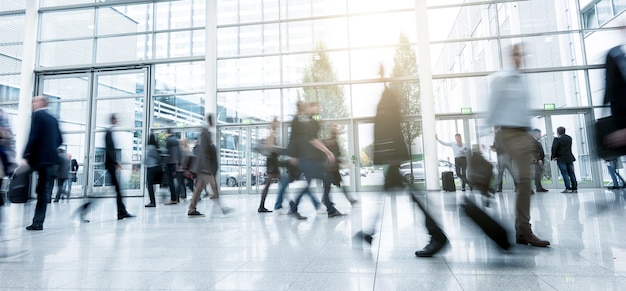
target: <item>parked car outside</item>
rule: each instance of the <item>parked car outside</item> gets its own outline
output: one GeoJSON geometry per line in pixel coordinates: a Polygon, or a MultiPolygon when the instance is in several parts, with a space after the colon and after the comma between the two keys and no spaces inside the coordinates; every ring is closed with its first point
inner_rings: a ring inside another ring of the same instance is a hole
{"type": "MultiPolygon", "coordinates": [[[[220,183],[229,187],[244,186],[247,184],[248,177],[246,169],[241,169],[241,172],[239,166],[226,166],[220,166],[220,183]]],[[[262,183],[263,177],[257,173],[251,173],[251,185],[256,185],[257,182],[262,183]]]]}
{"type": "MultiPolygon", "coordinates": [[[[413,176],[411,176],[411,162],[406,162],[401,164],[399,171],[406,181],[412,182],[416,180],[420,181],[425,180],[425,176],[424,167],[423,161],[415,161],[412,163],[413,167],[413,176]]],[[[439,173],[447,171],[454,171],[455,165],[445,160],[439,160],[439,173]]]]}

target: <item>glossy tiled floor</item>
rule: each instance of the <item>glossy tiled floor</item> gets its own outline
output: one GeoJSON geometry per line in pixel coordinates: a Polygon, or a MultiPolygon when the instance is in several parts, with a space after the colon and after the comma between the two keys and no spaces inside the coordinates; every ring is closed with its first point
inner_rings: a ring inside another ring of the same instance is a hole
{"type": "MultiPolygon", "coordinates": [[[[202,199],[198,210],[207,214],[205,218],[187,218],[186,203],[145,209],[141,198],[125,198],[128,209],[138,218],[116,221],[114,199],[100,199],[89,216],[91,223],[80,223],[70,215],[82,201],[78,199],[49,205],[44,231],[35,232],[23,230],[31,220],[35,202],[1,207],[2,223],[0,254],[0,289],[61,290],[371,290],[624,290],[626,286],[626,191],[610,191],[602,189],[585,189],[576,194],[562,194],[557,190],[533,195],[532,221],[535,234],[553,243],[548,249],[517,245],[507,252],[499,250],[463,213],[458,205],[464,193],[428,192],[428,206],[451,239],[451,246],[433,258],[416,258],[413,252],[428,243],[422,215],[405,195],[385,196],[374,193],[357,193],[360,203],[353,209],[341,194],[333,194],[338,208],[348,216],[330,219],[315,212],[308,200],[303,200],[302,213],[310,218],[305,221],[298,221],[286,215],[256,213],[259,197],[255,195],[223,195],[222,203],[237,210],[226,216],[222,215],[209,199],[202,199]],[[371,246],[352,240],[354,234],[375,219],[377,209],[382,209],[378,231],[371,246]]],[[[499,195],[489,211],[508,226],[512,226],[514,197],[510,191],[499,195]]],[[[273,204],[275,195],[269,195],[267,206],[273,204]]]]}

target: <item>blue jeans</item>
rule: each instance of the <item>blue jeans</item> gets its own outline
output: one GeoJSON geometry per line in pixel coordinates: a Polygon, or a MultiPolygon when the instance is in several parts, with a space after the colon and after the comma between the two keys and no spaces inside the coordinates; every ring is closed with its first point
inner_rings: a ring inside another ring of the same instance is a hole
{"type": "MultiPolygon", "coordinates": [[[[298,163],[300,171],[305,175],[307,183],[306,187],[301,192],[296,198],[294,207],[290,210],[293,212],[297,211],[297,207],[302,196],[307,192],[311,195],[309,187],[312,179],[322,179],[324,187],[322,202],[327,208],[329,214],[337,211],[334,207],[329,195],[330,191],[330,186],[331,182],[324,162],[315,160],[299,160],[299,163],[298,163]]],[[[320,205],[315,205],[317,210],[320,205]]]]}
{"type": "MultiPolygon", "coordinates": [[[[288,185],[293,181],[290,177],[290,175],[286,174],[287,175],[282,175],[282,176],[279,183],[279,189],[275,204],[274,206],[274,210],[277,210],[282,208],[282,203],[284,199],[284,195],[286,191],[288,185]]],[[[316,209],[319,207],[320,203],[314,195],[310,192],[308,186],[306,189],[306,194],[308,194],[310,198],[316,209]]]]}
{"type": "Polygon", "coordinates": [[[577,190],[577,181],[574,170],[573,162],[561,162],[557,160],[557,164],[559,168],[561,174],[564,180],[564,182],[566,189],[571,190],[577,190]]]}
{"type": "Polygon", "coordinates": [[[617,159],[612,159],[614,160],[608,160],[607,168],[612,180],[613,184],[613,186],[617,187],[622,186],[622,187],[626,185],[626,181],[622,178],[617,169],[617,159]],[[621,186],[618,182],[618,177],[620,181],[621,179],[621,186]]]}

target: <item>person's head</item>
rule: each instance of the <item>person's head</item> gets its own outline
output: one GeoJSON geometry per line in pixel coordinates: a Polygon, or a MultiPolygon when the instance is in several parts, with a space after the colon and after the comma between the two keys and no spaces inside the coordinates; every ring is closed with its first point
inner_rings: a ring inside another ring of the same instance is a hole
{"type": "Polygon", "coordinates": [[[188,143],[188,139],[184,138],[183,138],[179,140],[179,146],[184,149],[188,149],[189,145],[188,143]]]}
{"type": "Polygon", "coordinates": [[[159,147],[158,144],[155,134],[150,134],[149,137],[148,141],[148,145],[152,145],[156,147],[157,148],[159,147]]]}
{"type": "Polygon", "coordinates": [[[542,133],[540,129],[535,128],[535,129],[532,130],[532,132],[533,136],[537,139],[540,139],[542,135],[542,133]]]}
{"type": "Polygon", "coordinates": [[[298,101],[296,104],[297,114],[304,114],[306,110],[307,106],[307,104],[303,101],[298,101]]]}
{"type": "Polygon", "coordinates": [[[517,69],[521,68],[523,64],[524,54],[523,46],[521,43],[517,43],[512,46],[510,50],[510,55],[513,66],[517,69]]]}
{"type": "Polygon", "coordinates": [[[199,138],[197,137],[195,138],[194,139],[194,146],[197,146],[199,143],[199,138]]]}
{"type": "Polygon", "coordinates": [[[110,124],[115,125],[116,125],[118,121],[117,117],[115,113],[112,113],[110,116],[110,124]]]}
{"type": "Polygon", "coordinates": [[[169,129],[166,129],[166,133],[168,137],[169,136],[173,134],[173,132],[171,128],[167,128],[169,129]]]}
{"type": "Polygon", "coordinates": [[[311,115],[315,115],[319,114],[320,110],[319,103],[317,102],[310,102],[307,107],[307,113],[309,113],[311,115]]]}
{"type": "Polygon", "coordinates": [[[462,138],[460,134],[458,133],[456,134],[455,135],[455,139],[457,143],[461,143],[462,142],[462,138]]]}
{"type": "Polygon", "coordinates": [[[32,110],[35,111],[39,109],[40,109],[48,107],[48,98],[45,96],[35,96],[32,100],[32,110]]]}
{"type": "Polygon", "coordinates": [[[67,158],[71,160],[72,159],[72,155],[69,153],[66,155],[69,157],[67,158]]]}
{"type": "Polygon", "coordinates": [[[566,131],[564,127],[560,126],[562,127],[558,127],[557,129],[557,133],[559,136],[564,135],[566,131]]]}

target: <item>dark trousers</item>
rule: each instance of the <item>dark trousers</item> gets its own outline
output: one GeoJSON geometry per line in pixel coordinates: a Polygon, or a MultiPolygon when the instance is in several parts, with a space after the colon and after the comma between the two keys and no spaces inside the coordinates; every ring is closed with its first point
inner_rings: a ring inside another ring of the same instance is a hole
{"type": "Polygon", "coordinates": [[[330,191],[330,180],[325,167],[325,163],[321,161],[311,160],[299,160],[298,165],[300,170],[306,178],[307,184],[305,188],[300,192],[295,201],[295,209],[292,209],[292,211],[297,211],[297,207],[302,196],[308,192],[310,195],[310,191],[309,189],[312,179],[322,179],[324,187],[323,193],[322,202],[327,208],[329,214],[337,211],[329,195],[330,191]]]}
{"type": "Polygon", "coordinates": [[[55,201],[57,201],[62,197],[60,196],[66,194],[66,181],[69,179],[65,178],[57,178],[57,192],[55,197],[55,201]]]}
{"type": "Polygon", "coordinates": [[[535,163],[534,166],[534,172],[535,188],[538,190],[543,188],[541,184],[542,177],[543,175],[543,164],[535,163]]]}
{"type": "Polygon", "coordinates": [[[43,225],[47,208],[47,202],[51,196],[52,188],[50,187],[51,183],[51,176],[54,166],[50,165],[41,166],[34,170],[38,172],[37,186],[36,184],[37,201],[35,209],[35,213],[33,219],[33,225],[43,225]]]}
{"type": "Polygon", "coordinates": [[[185,183],[184,185],[185,179],[184,172],[178,171],[176,172],[177,190],[177,197],[180,198],[186,198],[186,190],[185,183]]]}
{"type": "Polygon", "coordinates": [[[456,158],[455,159],[455,168],[457,176],[461,179],[462,184],[462,188],[465,189],[467,181],[466,175],[467,165],[467,161],[466,157],[458,157],[456,158]]]}
{"type": "Polygon", "coordinates": [[[146,180],[150,202],[151,203],[156,203],[156,201],[154,191],[154,186],[157,172],[159,171],[161,166],[157,164],[157,166],[147,168],[147,175],[146,180]]]}
{"type": "Polygon", "coordinates": [[[171,201],[178,201],[178,193],[176,190],[176,179],[176,164],[167,164],[167,173],[169,180],[169,188],[171,196],[171,201]]]}
{"type": "Polygon", "coordinates": [[[110,175],[111,181],[115,189],[116,193],[117,211],[118,215],[124,215],[128,213],[122,200],[121,190],[119,184],[117,176],[117,172],[116,165],[108,165],[107,164],[106,169],[109,175],[110,175]]]}

